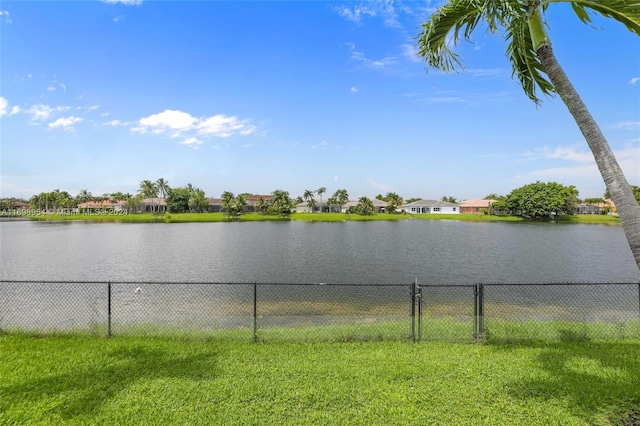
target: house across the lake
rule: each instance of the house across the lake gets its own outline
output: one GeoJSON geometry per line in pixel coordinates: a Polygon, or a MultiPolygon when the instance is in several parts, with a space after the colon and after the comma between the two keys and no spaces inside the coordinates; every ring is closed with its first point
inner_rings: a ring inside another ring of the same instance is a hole
{"type": "Polygon", "coordinates": [[[616,207],[612,199],[608,199],[603,203],[583,203],[577,204],[574,213],[577,214],[597,214],[616,213],[616,207]]]}
{"type": "Polygon", "coordinates": [[[90,201],[78,204],[77,209],[80,213],[87,212],[105,211],[108,210],[116,212],[122,211],[126,210],[126,202],[121,200],[116,202],[106,200],[102,201],[90,201]]]}
{"type": "Polygon", "coordinates": [[[461,214],[479,214],[484,212],[488,210],[492,203],[496,202],[498,200],[488,199],[470,199],[458,203],[461,214]]]}
{"type": "Polygon", "coordinates": [[[404,205],[400,209],[410,214],[460,214],[460,208],[458,204],[439,200],[420,200],[404,205]]]}
{"type": "MultiPolygon", "coordinates": [[[[388,206],[387,202],[375,198],[370,200],[373,204],[375,213],[385,212],[388,206]]],[[[342,205],[342,213],[351,212],[359,203],[358,201],[350,201],[342,205]]]]}

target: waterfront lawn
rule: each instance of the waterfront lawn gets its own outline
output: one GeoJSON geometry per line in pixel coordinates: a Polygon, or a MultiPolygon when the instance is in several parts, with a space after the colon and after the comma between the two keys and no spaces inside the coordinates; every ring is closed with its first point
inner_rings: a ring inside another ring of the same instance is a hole
{"type": "MultiPolygon", "coordinates": [[[[300,221],[343,222],[352,221],[376,221],[421,220],[450,220],[470,222],[526,222],[530,220],[520,216],[504,215],[462,214],[396,214],[378,213],[366,216],[357,214],[337,213],[295,213],[283,217],[259,213],[246,213],[230,219],[222,213],[180,213],[160,214],[143,213],[139,214],[115,215],[111,214],[95,215],[43,215],[31,217],[36,220],[72,221],[111,222],[138,223],[176,223],[199,222],[212,222],[285,221],[295,220],[300,221]]],[[[604,215],[573,215],[556,217],[556,222],[563,223],[606,224],[619,225],[619,217],[604,215]]]]}
{"type": "Polygon", "coordinates": [[[640,340],[609,342],[596,341],[512,344],[475,344],[383,342],[253,344],[230,340],[133,337],[98,338],[80,335],[47,335],[7,334],[0,336],[0,424],[352,424],[356,425],[417,424],[463,424],[522,425],[556,424],[633,425],[640,419],[640,340]]]}
{"type": "Polygon", "coordinates": [[[603,215],[588,215],[584,214],[582,215],[565,215],[556,217],[556,222],[561,223],[578,223],[591,224],[620,225],[620,220],[617,216],[603,215]]]}

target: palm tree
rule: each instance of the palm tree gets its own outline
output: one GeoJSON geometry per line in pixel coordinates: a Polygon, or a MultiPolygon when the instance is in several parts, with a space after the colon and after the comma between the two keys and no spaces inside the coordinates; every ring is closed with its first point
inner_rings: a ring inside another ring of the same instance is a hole
{"type": "Polygon", "coordinates": [[[373,203],[372,200],[367,197],[363,196],[358,200],[358,204],[356,207],[358,213],[364,215],[369,215],[373,213],[375,208],[373,203]]]}
{"type": "Polygon", "coordinates": [[[326,188],[324,187],[320,187],[316,192],[320,197],[320,212],[322,212],[322,193],[323,195],[326,191],[326,188]]]}
{"type": "Polygon", "coordinates": [[[166,181],[162,178],[158,178],[155,183],[157,189],[161,198],[165,198],[165,197],[168,193],[170,189],[168,181],[166,181]]]}
{"type": "Polygon", "coordinates": [[[232,192],[224,191],[221,197],[221,209],[225,211],[228,217],[232,217],[234,215],[233,208],[233,201],[235,200],[235,196],[232,192]]]}
{"type": "Polygon", "coordinates": [[[314,195],[314,191],[310,190],[305,190],[303,196],[304,199],[307,203],[307,207],[309,210],[309,212],[313,212],[313,210],[311,207],[311,200],[313,200],[315,205],[314,195]]]}
{"type": "Polygon", "coordinates": [[[310,212],[313,213],[318,203],[317,202],[314,198],[311,198],[308,202],[308,207],[310,212]]]}
{"type": "Polygon", "coordinates": [[[340,207],[340,211],[341,213],[343,207],[349,200],[347,191],[344,189],[340,189],[335,192],[333,196],[340,207]]]}
{"type": "Polygon", "coordinates": [[[91,192],[90,192],[86,189],[84,189],[80,191],[77,197],[77,198],[81,203],[85,203],[91,201],[93,198],[91,192]]]}
{"type": "Polygon", "coordinates": [[[333,196],[328,198],[328,205],[330,214],[332,212],[332,208],[333,206],[338,204],[336,199],[335,196],[333,196]]]}
{"type": "Polygon", "coordinates": [[[143,180],[140,184],[139,192],[141,193],[144,198],[151,198],[152,212],[155,212],[153,205],[153,198],[158,197],[158,190],[157,185],[149,180],[143,180]]]}
{"type": "Polygon", "coordinates": [[[388,207],[388,213],[394,213],[396,212],[398,207],[402,205],[404,201],[402,197],[395,193],[391,192],[388,192],[385,198],[388,204],[387,209],[388,207]]]}
{"type": "Polygon", "coordinates": [[[633,0],[450,0],[432,14],[417,37],[419,54],[430,67],[447,72],[462,68],[459,56],[450,49],[449,44],[457,45],[461,32],[468,42],[479,21],[485,21],[488,31],[493,34],[500,32],[508,43],[506,51],[512,66],[513,73],[518,79],[526,95],[538,105],[541,101],[537,96],[537,90],[546,95],[558,94],[569,109],[593,154],[604,181],[617,207],[623,229],[637,264],[640,269],[640,208],[624,175],[606,139],[555,57],[546,30],[547,25],[544,19],[544,11],[551,3],[569,3],[579,19],[586,24],[591,23],[590,12],[598,13],[607,18],[612,18],[624,24],[628,30],[640,36],[640,2],[633,0]]]}
{"type": "Polygon", "coordinates": [[[293,207],[293,204],[288,191],[278,190],[272,191],[272,196],[270,200],[270,210],[274,213],[280,216],[284,216],[290,213],[293,207]]]}
{"type": "Polygon", "coordinates": [[[268,205],[268,204],[265,199],[261,196],[260,196],[257,201],[255,205],[255,207],[260,213],[264,213],[264,211],[268,205]]]}

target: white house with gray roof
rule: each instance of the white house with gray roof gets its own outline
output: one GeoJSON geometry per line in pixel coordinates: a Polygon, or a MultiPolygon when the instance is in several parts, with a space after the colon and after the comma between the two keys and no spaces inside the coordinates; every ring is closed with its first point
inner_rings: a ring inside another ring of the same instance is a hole
{"type": "Polygon", "coordinates": [[[460,214],[460,209],[458,204],[448,202],[439,200],[419,200],[402,206],[401,209],[407,213],[412,214],[460,214]]]}

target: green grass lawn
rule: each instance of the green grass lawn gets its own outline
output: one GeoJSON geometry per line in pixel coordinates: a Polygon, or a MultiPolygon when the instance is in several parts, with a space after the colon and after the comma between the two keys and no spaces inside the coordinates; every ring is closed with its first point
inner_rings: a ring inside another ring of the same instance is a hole
{"type": "Polygon", "coordinates": [[[491,344],[413,343],[398,341],[331,343],[249,343],[223,339],[148,337],[115,337],[110,339],[80,335],[29,335],[20,333],[0,335],[0,424],[141,424],[290,425],[313,424],[394,425],[406,424],[573,425],[634,425],[640,420],[640,340],[491,344]]]}
{"type": "MultiPolygon", "coordinates": [[[[356,214],[336,213],[296,213],[283,217],[258,213],[246,213],[234,218],[233,221],[243,222],[254,221],[287,221],[291,220],[306,221],[340,222],[353,221],[387,221],[410,220],[451,220],[471,222],[524,222],[528,220],[520,216],[472,214],[422,214],[418,215],[402,214],[392,214],[380,213],[364,216],[356,214]]],[[[115,215],[47,215],[33,216],[32,220],[79,221],[141,223],[150,223],[225,222],[230,220],[222,213],[182,213],[160,214],[143,213],[141,214],[115,215]]],[[[605,215],[576,215],[572,216],[558,216],[555,220],[559,223],[578,223],[619,225],[619,218],[605,215]]]]}

